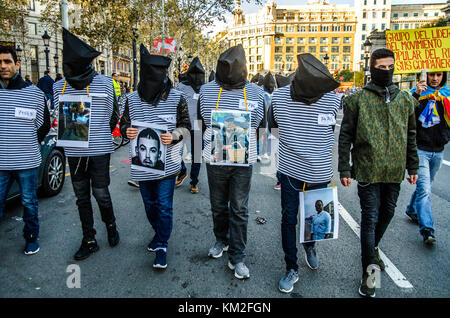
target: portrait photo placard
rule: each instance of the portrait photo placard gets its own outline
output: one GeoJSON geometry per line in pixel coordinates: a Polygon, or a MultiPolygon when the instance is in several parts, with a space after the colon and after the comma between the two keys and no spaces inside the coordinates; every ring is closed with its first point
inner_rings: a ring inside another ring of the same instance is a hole
{"type": "Polygon", "coordinates": [[[91,112],[92,98],[87,96],[67,95],[62,95],[59,100],[58,121],[58,135],[57,146],[64,147],[72,147],[89,148],[89,142],[91,118],[92,113],[91,112]]]}
{"type": "Polygon", "coordinates": [[[210,165],[216,165],[249,166],[249,152],[251,121],[251,113],[242,111],[218,110],[220,111],[212,111],[211,118],[212,131],[211,134],[211,148],[210,165]]]}
{"type": "Polygon", "coordinates": [[[138,133],[137,137],[131,140],[130,143],[131,167],[134,169],[154,173],[152,174],[165,175],[166,162],[167,146],[162,144],[161,135],[167,132],[167,126],[156,125],[132,120],[131,127],[138,129],[138,133]]]}
{"type": "Polygon", "coordinates": [[[331,188],[327,188],[302,192],[300,192],[300,223],[300,231],[299,235],[301,243],[333,239],[338,239],[339,221],[339,211],[337,193],[337,188],[333,187],[331,188]]]}

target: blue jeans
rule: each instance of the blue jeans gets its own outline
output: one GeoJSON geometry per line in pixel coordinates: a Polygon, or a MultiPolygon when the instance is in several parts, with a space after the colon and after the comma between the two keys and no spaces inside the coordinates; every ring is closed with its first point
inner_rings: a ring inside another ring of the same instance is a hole
{"type": "Polygon", "coordinates": [[[8,193],[14,180],[17,180],[21,190],[21,202],[24,208],[23,215],[23,219],[25,223],[24,230],[23,228],[24,238],[28,241],[34,241],[39,235],[38,204],[37,194],[38,180],[38,168],[21,170],[11,171],[0,171],[0,221],[1,221],[8,193]]]}
{"type": "Polygon", "coordinates": [[[410,202],[406,209],[406,213],[412,215],[417,215],[418,219],[420,232],[426,229],[430,230],[433,235],[435,232],[432,214],[430,193],[431,195],[431,187],[436,174],[441,166],[443,158],[443,152],[428,152],[418,149],[419,162],[418,179],[416,186],[416,189],[412,195],[410,202]]]}
{"type": "MultiPolygon", "coordinates": [[[[193,185],[197,185],[199,181],[198,178],[200,171],[202,158],[201,160],[201,152],[198,152],[194,145],[195,143],[195,139],[201,138],[202,147],[202,151],[204,147],[204,143],[203,138],[201,132],[194,133],[194,129],[190,131],[191,139],[191,148],[192,160],[190,176],[191,180],[190,184],[193,185]]],[[[181,162],[181,168],[180,175],[186,174],[187,173],[187,169],[183,160],[181,162]]]]}
{"type": "MultiPolygon", "coordinates": [[[[303,189],[304,182],[288,176],[280,172],[279,174],[281,185],[281,194],[282,216],[281,230],[282,238],[282,247],[285,254],[286,270],[289,271],[293,269],[298,272],[297,255],[297,249],[296,228],[298,216],[299,204],[299,192],[304,190],[303,189]]],[[[306,183],[305,191],[326,188],[328,183],[314,184],[310,184],[306,183]]],[[[304,243],[303,246],[314,246],[314,242],[304,243]]]]}
{"type": "Polygon", "coordinates": [[[155,235],[153,239],[156,243],[157,247],[167,248],[173,225],[173,199],[176,177],[162,180],[140,181],[139,183],[139,187],[144,204],[147,217],[151,225],[155,232],[155,235]]]}

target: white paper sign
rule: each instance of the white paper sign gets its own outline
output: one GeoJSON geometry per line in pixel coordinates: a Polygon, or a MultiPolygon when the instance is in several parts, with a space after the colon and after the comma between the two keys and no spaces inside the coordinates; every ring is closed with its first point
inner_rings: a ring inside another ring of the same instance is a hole
{"type": "Polygon", "coordinates": [[[18,118],[24,119],[33,120],[36,118],[36,110],[32,109],[25,108],[19,107],[15,107],[15,117],[18,118]]]}
{"type": "Polygon", "coordinates": [[[199,94],[195,93],[194,94],[192,98],[194,100],[198,100],[199,98],[199,94]]]}
{"type": "MultiPolygon", "coordinates": [[[[248,100],[247,101],[248,111],[252,111],[258,107],[258,103],[254,101],[248,100]]],[[[246,108],[245,99],[240,99],[239,104],[239,109],[246,110],[246,108]]]]}
{"type": "Polygon", "coordinates": [[[336,123],[336,119],[334,115],[332,114],[319,114],[318,117],[318,125],[323,126],[335,125],[336,123]]]}
{"type": "Polygon", "coordinates": [[[174,115],[159,115],[158,117],[163,120],[167,122],[175,124],[176,122],[176,116],[174,115]]]}

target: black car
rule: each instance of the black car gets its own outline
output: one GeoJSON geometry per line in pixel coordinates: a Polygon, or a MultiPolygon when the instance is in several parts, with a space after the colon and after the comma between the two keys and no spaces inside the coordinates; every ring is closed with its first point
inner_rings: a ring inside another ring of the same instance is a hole
{"type": "MultiPolygon", "coordinates": [[[[63,149],[56,146],[56,132],[52,129],[41,144],[42,163],[39,168],[38,175],[38,182],[39,192],[45,196],[53,196],[58,194],[62,189],[65,180],[66,160],[63,149]]],[[[18,183],[14,182],[9,192],[7,200],[20,196],[20,189],[18,183]]]]}

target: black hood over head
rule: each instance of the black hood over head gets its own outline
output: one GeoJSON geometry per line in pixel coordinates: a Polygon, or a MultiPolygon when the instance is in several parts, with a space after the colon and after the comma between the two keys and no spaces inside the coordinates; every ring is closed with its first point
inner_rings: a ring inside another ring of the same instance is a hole
{"type": "Polygon", "coordinates": [[[288,86],[290,84],[291,80],[289,77],[281,75],[282,74],[276,74],[275,77],[277,85],[278,88],[285,87],[283,86],[288,86]]]}
{"type": "Polygon", "coordinates": [[[81,90],[87,87],[92,81],[97,74],[93,66],[92,61],[102,53],[99,52],[77,37],[64,28],[63,29],[63,70],[64,76],[68,83],[74,88],[78,90],[81,90]]]}
{"type": "Polygon", "coordinates": [[[216,82],[222,87],[228,90],[242,88],[247,84],[247,72],[245,52],[241,44],[237,46],[231,47],[221,54],[219,58],[217,63],[216,74],[216,82]]]}
{"type": "Polygon", "coordinates": [[[141,43],[140,50],[140,78],[138,86],[138,93],[141,99],[152,105],[156,106],[159,102],[162,96],[163,92],[172,86],[172,84],[167,75],[169,66],[170,66],[172,60],[168,57],[150,54],[147,48],[141,43]]]}
{"type": "Polygon", "coordinates": [[[179,74],[178,78],[179,82],[183,82],[187,80],[187,73],[185,72],[180,74],[179,74]]]}
{"type": "Polygon", "coordinates": [[[298,66],[291,84],[291,97],[294,101],[301,102],[309,105],[316,102],[326,93],[334,90],[340,85],[332,76],[329,72],[327,67],[311,54],[305,53],[297,56],[298,66]]]}
{"type": "Polygon", "coordinates": [[[271,94],[275,90],[276,82],[272,74],[270,72],[265,75],[263,83],[263,88],[271,94]]]}
{"type": "Polygon", "coordinates": [[[210,73],[208,81],[210,82],[215,80],[216,76],[214,71],[212,70],[210,73]]]}
{"type": "Polygon", "coordinates": [[[195,57],[190,64],[189,68],[186,73],[186,78],[183,82],[183,84],[187,85],[192,87],[196,93],[199,93],[200,89],[203,84],[205,84],[205,71],[198,57],[195,57]]]}

